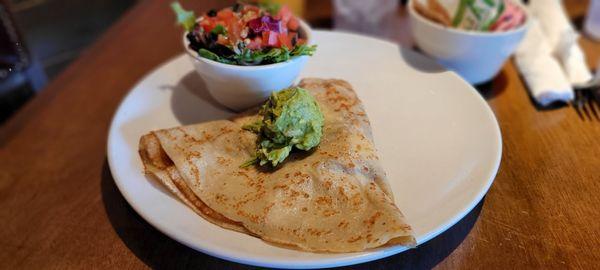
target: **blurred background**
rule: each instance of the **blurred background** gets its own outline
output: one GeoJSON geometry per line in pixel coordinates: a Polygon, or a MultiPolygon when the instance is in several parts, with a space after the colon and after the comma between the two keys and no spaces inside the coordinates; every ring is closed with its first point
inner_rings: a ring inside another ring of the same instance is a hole
{"type": "Polygon", "coordinates": [[[78,57],[88,45],[92,43],[137,1],[131,0],[0,0],[0,122],[3,122],[38,91],[42,89],[46,83],[60,73],[70,62],[78,57]]]}

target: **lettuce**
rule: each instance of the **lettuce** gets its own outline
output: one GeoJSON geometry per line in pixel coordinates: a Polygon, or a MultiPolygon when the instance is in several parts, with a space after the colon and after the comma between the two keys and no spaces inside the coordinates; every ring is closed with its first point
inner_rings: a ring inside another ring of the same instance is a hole
{"type": "Polygon", "coordinates": [[[199,56],[205,58],[218,62],[228,64],[235,64],[235,62],[229,59],[224,57],[220,57],[220,56],[206,49],[202,48],[198,51],[199,56]]]}
{"type": "Polygon", "coordinates": [[[171,7],[177,18],[177,24],[183,26],[186,31],[191,31],[193,28],[196,22],[196,17],[193,11],[188,11],[184,9],[183,8],[179,2],[176,1],[171,3],[171,7]]]}

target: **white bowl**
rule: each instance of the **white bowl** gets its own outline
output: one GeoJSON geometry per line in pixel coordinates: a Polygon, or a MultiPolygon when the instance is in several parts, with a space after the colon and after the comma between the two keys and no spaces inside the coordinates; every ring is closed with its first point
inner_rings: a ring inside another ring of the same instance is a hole
{"type": "MultiPolygon", "coordinates": [[[[493,78],[500,70],[504,63],[515,50],[524,36],[529,24],[529,14],[526,15],[525,22],[517,28],[501,32],[493,32],[471,31],[445,27],[424,17],[415,10],[413,4],[414,0],[410,0],[408,6],[409,19],[413,36],[416,43],[422,51],[436,59],[441,64],[457,73],[470,83],[475,84],[485,82],[493,78]]],[[[523,5],[516,1],[512,1],[526,12],[527,12],[523,5]]]]}
{"type": "MultiPolygon", "coordinates": [[[[201,57],[194,51],[189,49],[187,40],[184,32],[183,39],[183,44],[186,51],[192,61],[196,71],[204,81],[209,92],[214,98],[218,102],[226,107],[236,111],[242,111],[260,104],[266,100],[273,91],[277,91],[289,87],[294,83],[300,72],[307,62],[309,56],[303,56],[295,57],[285,62],[264,65],[252,66],[244,66],[225,64],[201,57]]],[[[308,44],[311,44],[311,28],[304,22],[300,20],[300,28],[304,33],[308,44]]]]}

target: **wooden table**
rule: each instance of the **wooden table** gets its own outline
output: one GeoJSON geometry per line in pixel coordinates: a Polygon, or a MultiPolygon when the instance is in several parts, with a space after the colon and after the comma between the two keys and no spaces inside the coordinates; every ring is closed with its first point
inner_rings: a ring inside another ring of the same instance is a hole
{"type": "MultiPolygon", "coordinates": [[[[161,234],[137,215],[119,193],[110,174],[105,153],[108,128],[112,116],[119,102],[132,86],[154,67],[181,53],[180,30],[175,26],[166,1],[151,0],[140,3],[118,22],[96,43],[0,130],[0,267],[8,269],[23,268],[184,268],[244,269],[248,267],[217,259],[192,250],[161,234]]],[[[443,234],[413,250],[381,260],[357,266],[362,269],[425,268],[455,269],[528,268],[575,268],[588,269],[600,267],[600,122],[582,121],[571,107],[547,110],[535,109],[513,65],[508,63],[497,78],[483,90],[500,123],[504,144],[502,163],[497,178],[485,199],[466,217],[443,234]]],[[[600,44],[583,39],[582,43],[591,66],[600,60],[600,44]]],[[[325,2],[322,8],[309,9],[307,16],[310,20],[324,22],[332,7],[325,2]]],[[[580,17],[585,10],[586,1],[568,1],[571,16],[580,17]]],[[[192,1],[198,10],[225,5],[223,1],[192,1]]]]}

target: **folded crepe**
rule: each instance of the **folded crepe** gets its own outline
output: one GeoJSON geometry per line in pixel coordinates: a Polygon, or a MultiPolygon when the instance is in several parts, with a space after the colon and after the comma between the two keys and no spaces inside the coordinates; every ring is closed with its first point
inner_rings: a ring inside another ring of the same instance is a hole
{"type": "Polygon", "coordinates": [[[361,103],[348,83],[340,80],[304,79],[299,85],[311,93],[319,104],[325,119],[323,135],[320,145],[312,152],[292,153],[285,162],[276,168],[252,166],[241,169],[240,165],[252,158],[256,150],[256,134],[242,129],[243,125],[254,122],[260,118],[254,112],[229,119],[151,132],[141,138],[139,151],[147,174],[154,176],[175,195],[198,214],[207,220],[222,227],[255,236],[269,242],[286,245],[313,252],[346,252],[359,251],[388,244],[411,246],[416,244],[410,227],[394,202],[393,194],[382,169],[373,142],[369,121],[361,103]]]}

